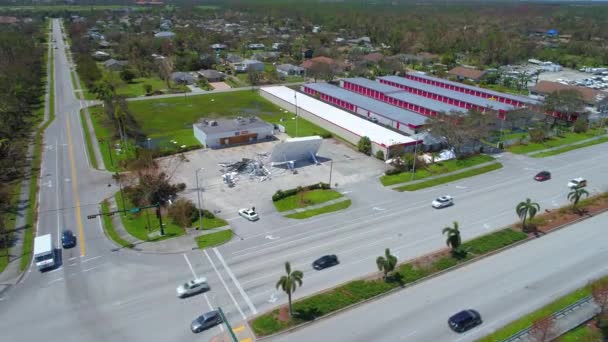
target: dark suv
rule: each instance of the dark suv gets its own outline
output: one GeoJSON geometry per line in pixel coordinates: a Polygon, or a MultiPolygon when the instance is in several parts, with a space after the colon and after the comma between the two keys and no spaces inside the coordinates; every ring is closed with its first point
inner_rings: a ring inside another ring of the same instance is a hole
{"type": "Polygon", "coordinates": [[[326,255],[314,261],[312,265],[314,269],[319,270],[336,265],[339,263],[336,255],[326,255]]]}
{"type": "Polygon", "coordinates": [[[61,237],[63,249],[64,248],[71,248],[75,246],[76,244],[76,238],[72,231],[70,230],[64,230],[62,234],[62,239],[61,237]]]}
{"type": "Polygon", "coordinates": [[[476,311],[470,309],[461,311],[449,318],[448,323],[451,329],[459,333],[464,332],[482,323],[481,315],[476,311]]]}

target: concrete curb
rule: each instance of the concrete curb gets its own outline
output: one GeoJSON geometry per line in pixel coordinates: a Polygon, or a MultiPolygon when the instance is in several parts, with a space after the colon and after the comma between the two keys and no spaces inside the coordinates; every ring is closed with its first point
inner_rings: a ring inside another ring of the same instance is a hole
{"type": "MultiPolygon", "coordinates": [[[[398,287],[378,295],[327,314],[316,319],[292,327],[277,333],[261,337],[256,337],[256,340],[265,340],[283,334],[287,334],[306,327],[318,321],[330,318],[333,316],[348,310],[353,309],[361,305],[369,303],[390,295],[405,288],[411,287],[428,280],[469,265],[485,258],[495,255],[504,251],[518,246],[546,235],[562,229],[568,226],[608,211],[608,208],[591,215],[585,215],[580,218],[562,225],[554,228],[548,233],[537,237],[531,236],[504,247],[474,258],[444,270],[435,273],[400,287],[398,287]]],[[[343,283],[327,289],[298,299],[301,300],[305,299],[321,293],[327,292],[344,285],[343,283]]],[[[400,265],[406,264],[414,260],[426,257],[426,256],[438,253],[440,251],[436,251],[418,257],[414,259],[410,259],[400,265]]],[[[349,282],[370,278],[367,276],[350,280],[349,282]]],[[[262,314],[249,318],[248,323],[253,320],[262,314]]]]}

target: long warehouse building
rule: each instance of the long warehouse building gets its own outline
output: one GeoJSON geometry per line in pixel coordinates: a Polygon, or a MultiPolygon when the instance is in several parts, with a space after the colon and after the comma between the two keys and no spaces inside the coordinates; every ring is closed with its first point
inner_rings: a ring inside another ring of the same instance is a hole
{"type": "Polygon", "coordinates": [[[322,100],[336,105],[346,109],[375,122],[388,126],[408,134],[416,134],[427,121],[427,117],[365,96],[344,89],[327,83],[308,83],[301,86],[302,91],[313,96],[317,96],[322,100]]]}
{"type": "Polygon", "coordinates": [[[259,88],[260,95],[275,104],[287,110],[295,113],[305,119],[324,128],[334,134],[356,145],[363,136],[367,136],[372,141],[372,154],[381,151],[387,159],[392,153],[412,150],[421,142],[357,116],[307,95],[284,86],[270,86],[259,88]]]}

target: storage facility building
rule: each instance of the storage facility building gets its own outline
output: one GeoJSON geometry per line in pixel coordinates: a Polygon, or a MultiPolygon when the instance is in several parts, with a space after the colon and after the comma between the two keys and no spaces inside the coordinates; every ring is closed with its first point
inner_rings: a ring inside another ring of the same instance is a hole
{"type": "Polygon", "coordinates": [[[209,148],[218,148],[269,140],[274,139],[274,126],[261,120],[256,117],[248,117],[246,118],[238,117],[234,119],[210,120],[203,120],[196,123],[193,126],[194,135],[200,143],[209,148]]]}
{"type": "Polygon", "coordinates": [[[400,152],[406,150],[412,150],[421,142],[376,124],[370,121],[323,102],[303,93],[299,93],[285,86],[270,86],[260,88],[260,95],[277,105],[289,111],[294,112],[305,119],[318,125],[347,141],[356,145],[363,136],[369,137],[372,143],[372,154],[381,150],[386,158],[393,152],[400,152]]]}
{"type": "Polygon", "coordinates": [[[323,100],[329,102],[358,114],[365,118],[393,128],[402,131],[407,134],[415,134],[425,124],[427,119],[425,116],[376,100],[370,98],[326,83],[310,83],[302,86],[302,91],[311,95],[317,95],[323,100]]]}

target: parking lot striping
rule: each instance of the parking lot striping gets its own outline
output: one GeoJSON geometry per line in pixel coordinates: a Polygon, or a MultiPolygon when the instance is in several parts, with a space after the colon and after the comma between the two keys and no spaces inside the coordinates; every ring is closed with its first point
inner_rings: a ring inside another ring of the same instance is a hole
{"type": "Polygon", "coordinates": [[[233,282],[237,288],[243,298],[254,315],[258,313],[255,307],[251,301],[230,269],[217,249],[218,248],[213,248],[213,250],[216,255],[233,281],[233,282]]]}
{"type": "Polygon", "coordinates": [[[199,279],[198,278],[188,258],[186,254],[184,252],[183,256],[191,271],[195,279],[199,279]]]}
{"type": "Polygon", "coordinates": [[[401,337],[405,339],[410,337],[416,334],[418,332],[414,331],[412,332],[410,332],[410,333],[403,336],[401,337]]]}
{"type": "Polygon", "coordinates": [[[103,257],[101,256],[102,255],[98,256],[82,260],[82,263],[84,263],[97,259],[103,257]]]}
{"type": "MultiPolygon", "coordinates": [[[[208,305],[210,310],[214,310],[214,308],[211,303],[206,293],[203,293],[204,297],[208,305]]],[[[222,324],[220,324],[219,327],[222,332],[224,332],[224,328],[222,324]]]]}
{"type": "Polygon", "coordinates": [[[243,319],[246,319],[246,315],[245,315],[235,299],[220,273],[213,262],[206,250],[204,249],[203,251],[220,280],[236,307],[243,319]]]}

